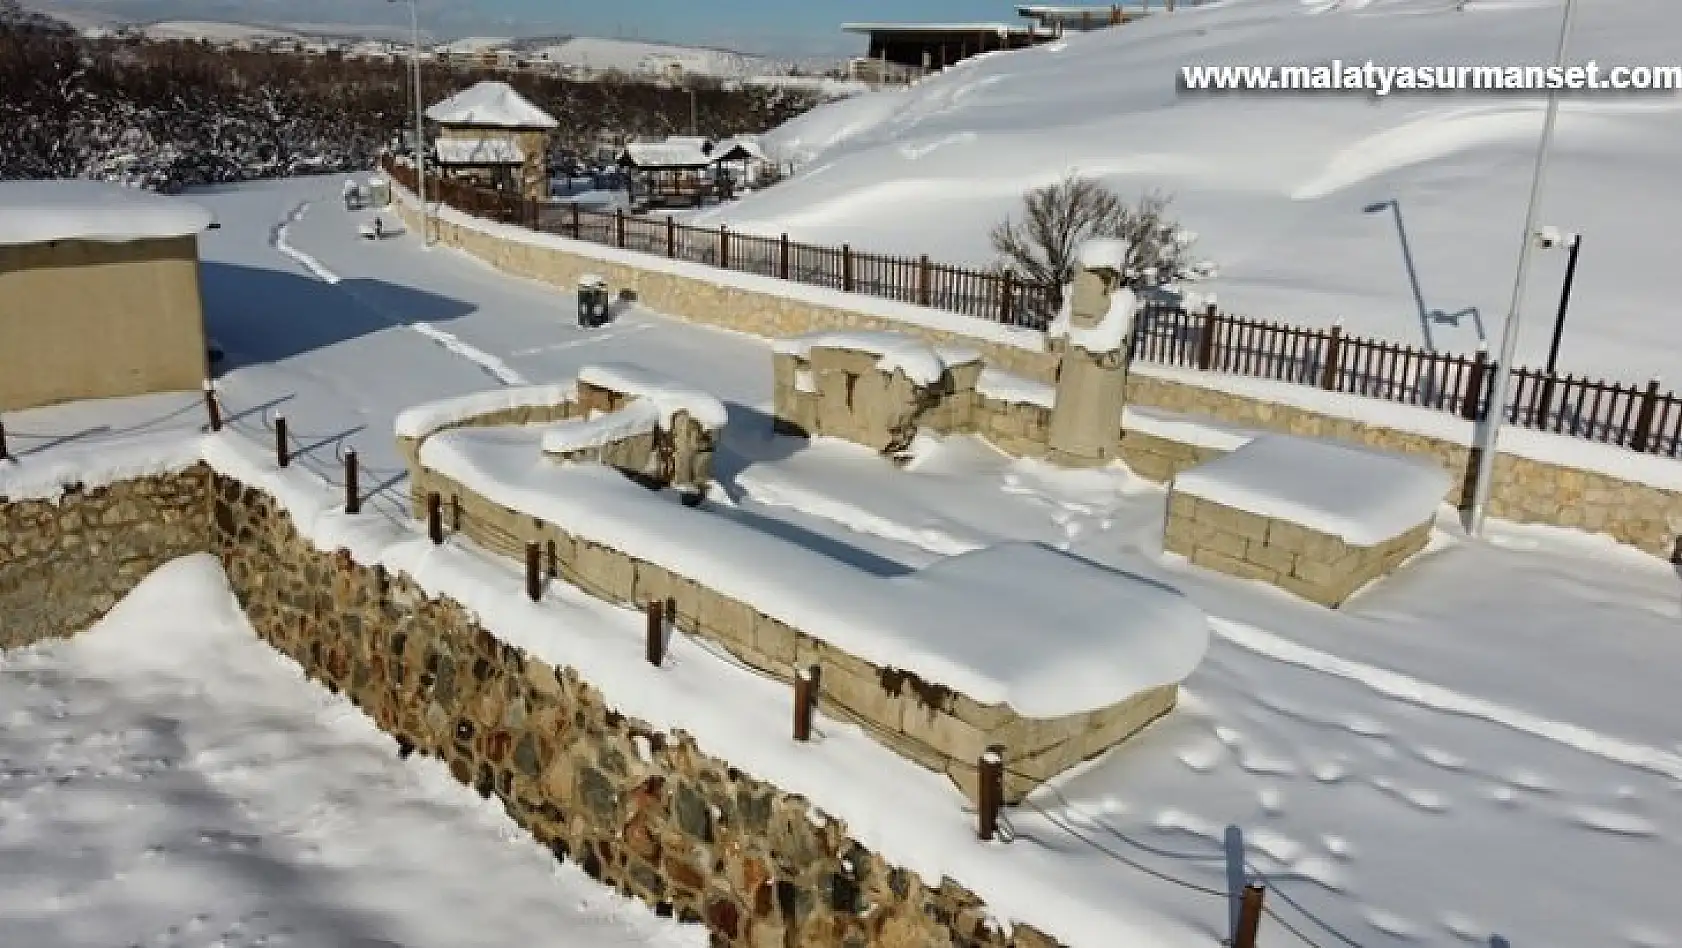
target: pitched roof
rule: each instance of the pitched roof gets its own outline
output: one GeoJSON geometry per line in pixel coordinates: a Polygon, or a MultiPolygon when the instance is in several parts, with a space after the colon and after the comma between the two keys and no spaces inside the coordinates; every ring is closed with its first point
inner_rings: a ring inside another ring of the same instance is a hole
{"type": "Polygon", "coordinates": [[[508,139],[492,138],[439,138],[435,144],[438,162],[445,165],[516,165],[525,163],[525,156],[518,144],[508,139]]]}
{"type": "Polygon", "coordinates": [[[686,142],[633,142],[627,144],[619,159],[619,163],[641,168],[701,168],[714,164],[714,159],[695,144],[686,142]]]}
{"type": "Polygon", "coordinates": [[[502,82],[484,81],[429,107],[425,116],[441,124],[452,125],[550,130],[559,126],[557,120],[528,101],[509,85],[502,82]]]}

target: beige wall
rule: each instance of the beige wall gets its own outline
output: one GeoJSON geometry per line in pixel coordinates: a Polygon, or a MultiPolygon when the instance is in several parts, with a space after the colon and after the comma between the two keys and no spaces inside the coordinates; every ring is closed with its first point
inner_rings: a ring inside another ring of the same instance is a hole
{"type": "Polygon", "coordinates": [[[118,243],[71,241],[0,247],[0,410],[11,411],[75,400],[198,389],[206,377],[208,367],[196,237],[186,237],[118,243]]]}
{"type": "MultiPolygon", "coordinates": [[[[596,259],[555,249],[499,239],[455,224],[437,220],[435,229],[444,244],[458,247],[510,273],[570,288],[583,273],[600,273],[616,288],[632,288],[647,305],[676,317],[771,338],[783,338],[821,330],[865,329],[903,332],[941,345],[959,345],[981,351],[989,366],[1042,382],[1054,380],[1058,356],[907,324],[886,318],[596,259]]],[[[1502,454],[1495,463],[1489,514],[1510,521],[1573,527],[1602,533],[1656,555],[1671,557],[1682,530],[1682,493],[1659,489],[1605,475],[1502,454]]],[[[1128,374],[1128,402],[1269,430],[1333,438],[1435,459],[1457,480],[1449,501],[1463,503],[1471,453],[1467,447],[1435,438],[1160,379],[1136,371],[1128,374]]],[[[1142,475],[1164,480],[1193,460],[1219,453],[1142,436],[1125,436],[1122,457],[1142,475]]],[[[1001,436],[1007,450],[1020,454],[1038,453],[1037,430],[1030,433],[1029,410],[997,411],[984,407],[975,427],[988,436],[1001,436]]],[[[401,205],[410,226],[419,226],[412,207],[401,205]]]]}

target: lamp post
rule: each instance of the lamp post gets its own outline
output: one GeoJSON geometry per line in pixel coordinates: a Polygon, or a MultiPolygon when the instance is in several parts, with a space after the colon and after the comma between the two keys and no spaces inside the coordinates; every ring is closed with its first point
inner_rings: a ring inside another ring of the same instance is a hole
{"type": "MultiPolygon", "coordinates": [[[[1499,442],[1499,432],[1507,412],[1510,375],[1515,352],[1531,257],[1537,238],[1537,218],[1546,175],[1549,153],[1558,117],[1559,91],[1553,88],[1549,93],[1524,226],[1523,237],[1511,301],[1504,328],[1499,360],[1493,367],[1493,382],[1489,404],[1478,438],[1478,464],[1468,519],[1469,532],[1480,537],[1484,534],[1495,457],[1499,442]]],[[[1555,61],[1557,67],[1564,68],[1576,0],[1565,0],[1564,10],[1555,61]]]]}
{"type": "Polygon", "coordinates": [[[416,172],[417,195],[421,211],[421,235],[423,248],[429,246],[429,213],[426,198],[424,129],[422,109],[422,85],[420,59],[420,35],[418,27],[417,0],[387,0],[387,2],[407,2],[411,21],[411,40],[412,91],[414,110],[414,151],[416,172]]]}
{"type": "Polygon", "coordinates": [[[1577,266],[1582,235],[1578,233],[1569,234],[1569,256],[1546,367],[1547,374],[1551,377],[1555,374],[1557,359],[1577,266]]]}

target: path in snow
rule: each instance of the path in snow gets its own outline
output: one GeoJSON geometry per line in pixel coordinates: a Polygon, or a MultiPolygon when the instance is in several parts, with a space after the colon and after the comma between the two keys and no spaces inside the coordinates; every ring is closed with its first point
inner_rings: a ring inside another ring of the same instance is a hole
{"type": "Polygon", "coordinates": [[[661,919],[557,861],[490,803],[460,785],[434,759],[399,761],[390,740],[343,698],[329,696],[257,638],[240,614],[214,557],[196,556],[170,564],[146,580],[98,626],[74,639],[6,653],[0,671],[0,944],[60,948],[316,948],[459,948],[466,945],[551,945],[575,948],[705,945],[705,931],[661,919]]]}

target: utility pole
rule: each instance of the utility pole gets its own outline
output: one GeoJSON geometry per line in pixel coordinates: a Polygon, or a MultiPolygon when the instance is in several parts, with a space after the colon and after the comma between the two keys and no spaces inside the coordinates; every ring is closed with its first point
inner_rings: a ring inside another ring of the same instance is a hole
{"type": "Polygon", "coordinates": [[[1547,374],[1551,377],[1555,374],[1558,354],[1561,344],[1564,325],[1572,291],[1582,236],[1579,232],[1572,235],[1569,247],[1569,256],[1546,367],[1547,374]]]}
{"type": "Polygon", "coordinates": [[[406,0],[410,11],[412,44],[411,53],[412,77],[412,90],[414,110],[414,148],[417,190],[417,197],[420,204],[422,226],[422,248],[429,246],[429,214],[426,196],[425,174],[426,174],[420,55],[420,38],[416,0],[406,0]]]}
{"type": "MultiPolygon", "coordinates": [[[[1494,377],[1487,413],[1480,428],[1478,463],[1468,521],[1469,533],[1483,536],[1495,457],[1499,447],[1499,434],[1508,406],[1508,392],[1531,258],[1538,239],[1536,231],[1540,200],[1544,188],[1549,154],[1558,116],[1559,93],[1557,89],[1549,92],[1541,137],[1538,149],[1513,292],[1505,326],[1499,360],[1493,367],[1494,377]]],[[[1576,0],[1566,0],[1555,62],[1557,67],[1564,68],[1576,0]]]]}

